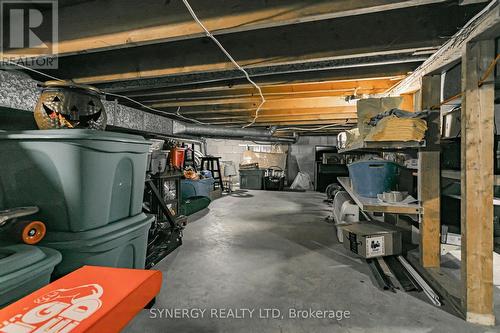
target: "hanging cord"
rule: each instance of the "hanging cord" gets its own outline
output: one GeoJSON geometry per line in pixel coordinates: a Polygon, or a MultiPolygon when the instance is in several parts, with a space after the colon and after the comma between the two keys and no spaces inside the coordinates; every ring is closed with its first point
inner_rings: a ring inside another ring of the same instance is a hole
{"type": "Polygon", "coordinates": [[[196,119],[186,117],[180,114],[181,107],[179,106],[176,111],[176,115],[181,118],[184,119],[193,121],[199,124],[204,124],[209,125],[209,123],[205,123],[200,121],[196,119]]]}
{"type": "Polygon", "coordinates": [[[196,22],[204,31],[206,36],[213,40],[213,42],[217,45],[233,64],[235,67],[243,73],[248,81],[257,89],[259,94],[261,98],[261,102],[255,111],[255,115],[252,121],[248,124],[242,127],[245,128],[254,125],[259,115],[260,110],[266,101],[261,89],[250,77],[246,70],[239,65],[229,53],[215,37],[203,24],[198,18],[196,14],[190,5],[187,0],[183,0],[184,5],[185,5],[192,17],[196,22]]]}
{"type": "Polygon", "coordinates": [[[55,77],[40,71],[34,69],[23,65],[18,63],[13,62],[9,60],[2,60],[2,61],[7,63],[21,68],[38,74],[51,79],[57,81],[65,82],[66,81],[56,77],[55,77]]]}
{"type": "Polygon", "coordinates": [[[478,83],[478,87],[481,87],[486,81],[488,77],[493,71],[495,68],[495,66],[500,59],[500,54],[498,54],[492,62],[491,62],[483,76],[479,81],[478,83]]]}
{"type": "MultiPolygon", "coordinates": [[[[156,109],[148,106],[142,103],[127,96],[114,93],[107,92],[99,90],[103,95],[121,98],[129,101],[141,107],[156,113],[164,114],[167,112],[160,110],[156,109]]],[[[68,80],[64,80],[56,77],[34,69],[8,60],[4,60],[4,62],[35,73],[55,81],[64,82],[68,82],[68,80]]],[[[211,125],[208,123],[204,123],[195,119],[186,117],[179,113],[180,106],[175,114],[169,113],[169,115],[197,123],[202,124],[211,125]]]]}

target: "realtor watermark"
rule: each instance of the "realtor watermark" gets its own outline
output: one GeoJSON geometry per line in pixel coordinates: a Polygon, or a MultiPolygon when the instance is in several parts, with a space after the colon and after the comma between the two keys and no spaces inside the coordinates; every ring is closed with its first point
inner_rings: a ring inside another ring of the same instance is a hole
{"type": "Polygon", "coordinates": [[[217,319],[221,320],[234,319],[262,319],[281,320],[290,319],[294,320],[313,319],[324,319],[340,321],[351,318],[351,313],[347,310],[321,309],[315,309],[309,308],[305,309],[293,308],[284,309],[276,308],[153,308],[149,310],[149,318],[154,319],[217,319]]]}
{"type": "Polygon", "coordinates": [[[55,69],[58,65],[57,57],[58,37],[58,0],[0,0],[0,45],[1,65],[7,67],[13,63],[32,68],[43,69],[55,69]]]}

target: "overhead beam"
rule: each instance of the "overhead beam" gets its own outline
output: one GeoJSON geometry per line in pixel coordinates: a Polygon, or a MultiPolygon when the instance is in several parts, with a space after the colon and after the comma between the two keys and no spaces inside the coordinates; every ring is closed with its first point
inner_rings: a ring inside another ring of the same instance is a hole
{"type": "MultiPolygon", "coordinates": [[[[420,65],[426,59],[412,62],[396,62],[388,64],[371,64],[370,66],[356,67],[331,68],[327,66],[302,66],[292,65],[280,67],[265,68],[259,71],[255,69],[247,69],[255,82],[261,85],[291,84],[309,82],[318,82],[359,79],[366,79],[383,76],[393,76],[406,75],[420,65]]],[[[123,81],[103,83],[94,85],[105,91],[127,94],[135,92],[158,91],[168,90],[173,91],[190,89],[195,90],[213,87],[230,87],[249,83],[239,70],[229,70],[216,72],[166,76],[144,79],[135,79],[123,81]]],[[[38,77],[39,81],[45,81],[46,77],[38,77]]]]}
{"type": "MultiPolygon", "coordinates": [[[[357,120],[344,122],[345,121],[325,120],[295,120],[293,121],[271,121],[273,122],[265,121],[257,121],[255,126],[281,125],[288,125],[292,126],[301,125],[321,125],[338,124],[338,128],[351,128],[356,125],[357,120]]],[[[215,125],[247,124],[250,121],[243,121],[233,122],[224,121],[220,122],[210,122],[210,124],[215,125]]]]}
{"type": "MultiPolygon", "coordinates": [[[[330,107],[320,108],[304,108],[282,109],[275,109],[261,108],[258,115],[296,115],[311,114],[350,113],[356,113],[356,105],[351,106],[330,107]]],[[[255,113],[256,108],[246,108],[244,109],[237,109],[215,110],[204,110],[188,111],[180,110],[179,114],[186,115],[206,115],[210,116],[216,114],[228,115],[235,114],[255,113]]]]}
{"type": "MultiPolygon", "coordinates": [[[[296,64],[321,60],[338,60],[343,57],[347,61],[354,55],[390,55],[419,52],[422,48],[437,47],[443,43],[440,36],[453,34],[455,30],[470,18],[472,11],[456,4],[442,3],[431,5],[414,7],[293,25],[284,27],[277,27],[223,35],[219,38],[221,43],[241,65],[249,68],[256,67],[296,64]],[[356,26],[357,38],[352,38],[352,28],[356,26]],[[402,39],[400,31],[406,31],[402,39]]],[[[58,76],[74,79],[82,83],[94,83],[202,72],[222,71],[234,68],[231,63],[214,43],[205,39],[192,39],[173,42],[63,57],[59,59],[59,69],[52,72],[58,76]]]]}
{"type": "MultiPolygon", "coordinates": [[[[334,82],[327,82],[307,83],[288,85],[262,86],[261,90],[267,99],[279,99],[288,98],[291,96],[310,97],[331,96],[345,96],[349,95],[375,94],[383,93],[400,81],[400,79],[382,79],[378,80],[358,80],[334,82]]],[[[258,92],[255,87],[247,85],[241,85],[237,87],[220,87],[219,89],[209,88],[203,91],[169,92],[146,93],[146,95],[133,94],[128,96],[145,103],[158,102],[169,102],[191,100],[198,100],[212,98],[233,98],[237,97],[246,98],[258,95],[258,92]]]]}
{"type": "MultiPolygon", "coordinates": [[[[353,120],[358,119],[356,113],[342,113],[340,114],[313,114],[291,115],[260,115],[256,120],[265,121],[284,121],[307,120],[344,120],[351,119],[353,120]]],[[[222,116],[196,117],[197,120],[207,121],[216,120],[252,120],[254,116],[248,115],[243,116],[222,116]]]]}
{"type": "MultiPolygon", "coordinates": [[[[305,108],[348,106],[348,104],[343,97],[335,96],[327,96],[325,97],[313,97],[309,98],[295,97],[291,97],[286,99],[272,100],[267,100],[264,105],[266,108],[273,109],[282,109],[305,108]]],[[[252,98],[232,98],[220,99],[200,100],[176,102],[162,102],[149,104],[151,107],[159,109],[172,107],[222,105],[234,105],[238,108],[255,106],[255,108],[260,104],[261,99],[257,97],[252,98]]]]}
{"type": "Polygon", "coordinates": [[[387,95],[397,95],[414,91],[419,90],[422,84],[422,77],[426,75],[442,69],[445,67],[460,61],[467,42],[471,41],[479,35],[484,34],[486,31],[493,30],[499,31],[500,15],[500,7],[497,0],[493,0],[479,13],[469,21],[435,53],[421,65],[410,75],[388,92],[387,95]]]}
{"type": "MultiPolygon", "coordinates": [[[[191,39],[203,36],[202,30],[192,19],[181,1],[145,0],[139,3],[134,0],[100,0],[80,2],[76,4],[59,8],[59,37],[58,54],[66,55],[124,48],[141,45],[191,39]]],[[[380,12],[442,2],[446,0],[368,0],[334,1],[324,0],[305,3],[299,0],[240,1],[234,4],[224,0],[213,0],[209,2],[201,0],[191,0],[191,5],[208,29],[215,34],[226,34],[314,21],[380,12]]]]}
{"type": "MultiPolygon", "coordinates": [[[[393,86],[405,77],[403,74],[396,76],[385,76],[372,78],[317,82],[296,83],[288,84],[281,83],[270,85],[260,85],[262,92],[267,95],[272,94],[311,91],[320,91],[325,90],[336,91],[358,89],[388,89],[393,86]]],[[[144,100],[149,97],[162,97],[171,96],[182,97],[186,95],[193,97],[197,97],[201,95],[218,96],[222,94],[233,94],[256,93],[256,89],[248,82],[243,84],[231,85],[207,86],[205,87],[201,86],[189,87],[177,89],[168,88],[150,89],[125,93],[126,96],[134,98],[138,100],[144,100]]]]}

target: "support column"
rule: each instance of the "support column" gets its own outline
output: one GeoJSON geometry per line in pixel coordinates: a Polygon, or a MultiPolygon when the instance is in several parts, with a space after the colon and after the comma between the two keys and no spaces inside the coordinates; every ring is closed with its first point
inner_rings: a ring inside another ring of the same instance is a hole
{"type": "MultiPolygon", "coordinates": [[[[439,113],[434,113],[427,118],[428,130],[426,136],[426,147],[419,151],[419,175],[418,180],[419,198],[423,209],[423,213],[420,226],[420,245],[421,265],[427,268],[440,266],[440,157],[439,138],[440,134],[439,127],[439,113]]],[[[440,75],[422,77],[421,102],[422,109],[428,109],[440,103],[440,97],[441,79],[440,75]]]]}
{"type": "Polygon", "coordinates": [[[486,78],[486,82],[479,88],[478,83],[495,57],[495,46],[493,40],[468,42],[462,61],[462,88],[464,92],[462,103],[461,156],[462,161],[461,184],[461,206],[462,258],[461,273],[463,304],[467,321],[484,325],[494,325],[495,320],[493,311],[493,163],[494,115],[494,90],[493,73],[486,78]]]}

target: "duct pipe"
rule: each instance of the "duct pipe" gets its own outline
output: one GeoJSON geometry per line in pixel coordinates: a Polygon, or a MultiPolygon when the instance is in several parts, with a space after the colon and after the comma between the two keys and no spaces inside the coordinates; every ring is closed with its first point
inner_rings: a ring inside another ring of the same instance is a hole
{"type": "Polygon", "coordinates": [[[271,137],[275,133],[275,128],[267,129],[245,128],[231,128],[222,126],[206,125],[191,124],[183,122],[175,121],[173,123],[173,135],[189,135],[209,137],[236,137],[240,138],[245,137],[250,137],[262,139],[271,137]]]}
{"type": "Polygon", "coordinates": [[[279,143],[288,144],[293,144],[297,142],[298,137],[258,137],[260,138],[254,137],[243,137],[242,140],[246,140],[250,141],[261,142],[279,143]]]}

